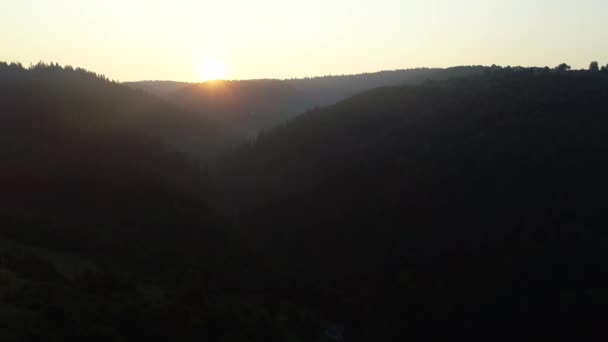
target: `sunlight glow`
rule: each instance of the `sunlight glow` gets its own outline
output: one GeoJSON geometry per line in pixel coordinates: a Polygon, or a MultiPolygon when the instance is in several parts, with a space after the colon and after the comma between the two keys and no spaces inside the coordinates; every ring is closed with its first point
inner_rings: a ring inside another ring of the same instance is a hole
{"type": "Polygon", "coordinates": [[[216,80],[224,78],[226,74],[226,70],[225,65],[222,60],[214,57],[207,57],[201,61],[198,68],[199,76],[202,81],[209,81],[216,80]]]}

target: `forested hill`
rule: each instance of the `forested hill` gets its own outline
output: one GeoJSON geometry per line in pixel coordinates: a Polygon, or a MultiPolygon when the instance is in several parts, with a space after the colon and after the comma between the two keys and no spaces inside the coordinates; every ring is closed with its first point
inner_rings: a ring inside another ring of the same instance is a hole
{"type": "Polygon", "coordinates": [[[269,79],[237,81],[211,81],[197,84],[155,81],[129,82],[129,86],[156,94],[182,108],[202,114],[209,118],[220,122],[221,129],[228,144],[238,143],[291,118],[304,111],[312,108],[330,105],[358,93],[382,86],[409,84],[418,84],[428,79],[439,80],[467,76],[480,75],[488,68],[479,66],[432,69],[425,68],[388,71],[353,75],[331,76],[298,79],[278,80],[269,79]]]}
{"type": "MultiPolygon", "coordinates": [[[[180,179],[198,177],[198,173],[183,156],[179,148],[183,136],[195,129],[203,136],[207,127],[204,120],[183,112],[155,97],[106,80],[83,70],[64,69],[55,65],[38,65],[28,69],[15,65],[2,64],[0,68],[0,94],[3,112],[1,129],[3,170],[3,199],[25,197],[48,196],[55,205],[62,202],[56,196],[60,193],[73,204],[79,202],[78,192],[90,197],[95,193],[105,196],[113,190],[121,192],[120,197],[129,203],[126,196],[139,193],[127,191],[121,187],[152,186],[153,182],[158,190],[176,186],[180,179]],[[92,188],[79,188],[79,182],[90,184],[92,188]]],[[[181,187],[189,188],[190,184],[181,187]]]]}
{"type": "MultiPolygon", "coordinates": [[[[120,248],[127,252],[130,242],[151,248],[173,240],[183,243],[205,237],[213,240],[216,234],[208,208],[208,189],[203,171],[198,164],[187,157],[182,148],[188,135],[206,138],[207,122],[199,116],[183,112],[155,97],[113,82],[85,70],[40,64],[27,69],[15,64],[0,64],[0,101],[2,109],[0,129],[1,186],[0,201],[2,218],[12,223],[3,227],[2,233],[21,239],[38,242],[46,246],[65,246],[82,251],[92,251],[96,248],[120,248]],[[166,238],[169,223],[174,235],[166,238]],[[143,233],[149,238],[141,239],[143,233]]],[[[108,258],[119,254],[107,253],[108,258]]]]}
{"type": "Polygon", "coordinates": [[[608,191],[608,110],[608,75],[604,72],[570,72],[545,69],[512,69],[493,67],[481,77],[443,81],[430,81],[420,85],[378,88],[325,108],[309,111],[227,156],[216,174],[234,219],[267,256],[303,278],[317,279],[344,292],[349,314],[348,335],[370,340],[410,337],[422,341],[460,336],[502,338],[508,340],[541,336],[591,336],[600,329],[598,303],[606,303],[606,247],[604,196],[608,191]]]}
{"type": "Polygon", "coordinates": [[[324,291],[312,286],[315,280],[286,277],[276,272],[273,264],[264,265],[213,210],[206,171],[190,153],[209,139],[209,121],[196,114],[180,110],[157,97],[127,87],[85,70],[42,63],[28,68],[15,64],[0,63],[0,188],[0,341],[159,340],[316,341],[328,323],[326,315],[318,310],[310,296],[324,291]]]}
{"type": "MultiPolygon", "coordinates": [[[[283,294],[274,295],[273,286],[281,286],[280,277],[266,276],[256,262],[211,209],[208,183],[203,169],[181,152],[182,140],[191,133],[206,138],[207,122],[148,94],[131,89],[84,70],[41,64],[28,68],[15,64],[0,63],[0,307],[0,341],[90,341],[177,340],[181,341],[226,340],[277,341],[292,336],[318,336],[322,317],[307,310],[301,324],[287,328],[275,309],[283,294]]],[[[301,305],[282,306],[300,315],[301,305]]],[[[295,341],[309,341],[313,338],[299,338],[295,341]]]]}

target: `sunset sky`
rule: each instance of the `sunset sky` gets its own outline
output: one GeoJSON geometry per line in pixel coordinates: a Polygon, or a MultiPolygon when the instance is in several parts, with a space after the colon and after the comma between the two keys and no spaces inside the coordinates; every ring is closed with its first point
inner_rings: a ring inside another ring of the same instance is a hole
{"type": "Polygon", "coordinates": [[[40,60],[83,67],[120,81],[159,79],[199,81],[205,72],[230,79],[283,78],[350,73],[428,66],[433,67],[480,64],[523,65],[555,65],[564,61],[576,68],[586,67],[592,59],[608,64],[608,0],[338,0],[214,0],[175,0],[169,1],[141,0],[0,0],[0,60],[29,64],[40,60]]]}

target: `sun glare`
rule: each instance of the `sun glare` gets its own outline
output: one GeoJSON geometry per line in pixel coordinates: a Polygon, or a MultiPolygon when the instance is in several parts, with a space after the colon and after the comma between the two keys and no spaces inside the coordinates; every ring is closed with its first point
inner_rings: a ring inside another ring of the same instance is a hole
{"type": "Polygon", "coordinates": [[[225,77],[225,66],[223,62],[219,59],[215,58],[206,58],[201,61],[199,65],[199,76],[202,81],[209,81],[221,79],[225,77]]]}

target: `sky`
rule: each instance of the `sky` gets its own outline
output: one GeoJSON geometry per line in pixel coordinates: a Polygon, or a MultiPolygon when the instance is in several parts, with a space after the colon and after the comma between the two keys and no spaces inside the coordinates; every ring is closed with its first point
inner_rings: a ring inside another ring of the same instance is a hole
{"type": "Polygon", "coordinates": [[[42,61],[82,67],[119,81],[156,80],[200,81],[204,73],[218,74],[227,79],[286,78],[367,72],[418,67],[444,67],[460,65],[489,65],[554,66],[564,61],[576,68],[585,68],[594,59],[608,65],[608,0],[203,0],[0,0],[0,60],[27,64],[42,61]]]}

